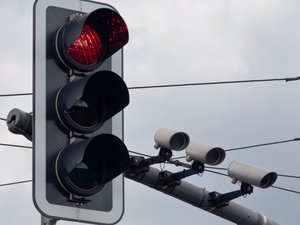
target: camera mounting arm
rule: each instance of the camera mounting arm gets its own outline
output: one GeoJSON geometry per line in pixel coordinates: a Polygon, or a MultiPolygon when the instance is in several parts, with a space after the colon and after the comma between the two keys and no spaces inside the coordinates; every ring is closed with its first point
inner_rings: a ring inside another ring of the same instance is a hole
{"type": "Polygon", "coordinates": [[[174,173],[172,173],[168,171],[162,171],[160,174],[160,181],[166,185],[169,185],[180,181],[180,180],[193,175],[204,172],[205,166],[203,163],[196,161],[194,161],[190,169],[185,170],[174,173]]]}
{"type": "Polygon", "coordinates": [[[238,198],[247,194],[249,194],[253,193],[253,186],[242,181],[240,190],[235,191],[223,194],[221,194],[217,192],[210,192],[209,195],[211,197],[210,202],[215,204],[220,207],[228,205],[228,202],[234,199],[238,198]]]}
{"type": "Polygon", "coordinates": [[[160,148],[159,154],[156,156],[151,157],[146,159],[137,158],[133,158],[133,160],[131,160],[131,165],[133,168],[140,169],[147,167],[154,164],[162,163],[169,160],[172,156],[173,155],[171,150],[166,148],[160,148]]]}

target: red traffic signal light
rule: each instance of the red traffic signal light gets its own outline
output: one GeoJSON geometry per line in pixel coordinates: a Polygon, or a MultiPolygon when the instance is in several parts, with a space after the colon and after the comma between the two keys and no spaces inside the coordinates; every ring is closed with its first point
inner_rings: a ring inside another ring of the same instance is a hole
{"type": "Polygon", "coordinates": [[[121,16],[116,12],[110,9],[104,8],[96,10],[89,14],[81,15],[79,14],[61,27],[58,32],[56,40],[56,48],[61,59],[66,66],[71,69],[73,68],[80,71],[90,71],[98,67],[102,64],[104,60],[111,56],[120,49],[127,43],[129,38],[127,25],[121,16]]]}
{"type": "Polygon", "coordinates": [[[96,64],[101,60],[103,53],[103,48],[99,34],[90,26],[85,24],[81,33],[77,38],[67,49],[67,54],[76,62],[82,65],[92,65],[96,64]]]}

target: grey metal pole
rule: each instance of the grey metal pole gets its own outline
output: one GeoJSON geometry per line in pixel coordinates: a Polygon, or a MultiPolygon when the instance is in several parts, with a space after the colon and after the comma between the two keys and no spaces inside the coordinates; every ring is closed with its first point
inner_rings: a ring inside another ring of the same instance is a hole
{"type": "Polygon", "coordinates": [[[180,181],[180,182],[173,185],[162,185],[160,177],[160,171],[153,167],[149,167],[141,170],[130,170],[125,173],[125,177],[148,186],[169,195],[201,209],[214,214],[238,225],[281,225],[276,222],[257,212],[255,212],[245,207],[231,201],[228,204],[228,205],[216,207],[216,205],[209,201],[210,197],[209,192],[204,189],[184,181],[180,181]]]}

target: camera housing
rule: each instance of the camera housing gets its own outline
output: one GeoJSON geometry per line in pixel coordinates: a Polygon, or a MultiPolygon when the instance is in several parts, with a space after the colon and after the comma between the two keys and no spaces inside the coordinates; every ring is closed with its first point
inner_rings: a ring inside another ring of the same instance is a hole
{"type": "Polygon", "coordinates": [[[171,150],[180,151],[186,148],[189,144],[190,140],[189,136],[185,133],[184,132],[180,132],[164,128],[159,128],[161,129],[157,130],[154,136],[155,143],[156,143],[154,147],[157,149],[160,148],[166,148],[171,150]]]}
{"type": "Polygon", "coordinates": [[[198,161],[205,164],[213,165],[217,165],[221,163],[222,163],[225,158],[226,154],[224,150],[222,148],[199,142],[193,141],[191,141],[189,145],[186,149],[187,159],[187,161],[192,161],[190,160],[198,161]]]}
{"type": "Polygon", "coordinates": [[[275,172],[269,171],[263,168],[252,165],[241,161],[236,160],[232,162],[231,163],[228,168],[228,175],[232,178],[261,188],[267,188],[273,185],[277,179],[277,173],[275,172]]]}

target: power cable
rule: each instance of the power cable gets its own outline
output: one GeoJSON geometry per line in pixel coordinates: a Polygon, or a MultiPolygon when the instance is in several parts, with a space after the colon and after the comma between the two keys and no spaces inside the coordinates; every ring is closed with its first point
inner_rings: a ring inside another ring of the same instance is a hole
{"type": "Polygon", "coordinates": [[[235,148],[233,148],[225,150],[226,152],[233,151],[241,150],[251,148],[260,147],[262,146],[273,145],[285,143],[297,141],[300,141],[300,138],[293,138],[295,139],[284,140],[282,141],[278,141],[266,143],[259,144],[246,146],[235,148]]]}
{"type": "MultiPolygon", "coordinates": [[[[223,81],[207,82],[185,83],[177,84],[166,84],[158,85],[142,86],[138,86],[128,87],[129,90],[140,89],[159,88],[177,87],[192,86],[212,85],[228,84],[245,83],[264,82],[268,82],[283,81],[288,82],[293,81],[300,80],[300,76],[295,76],[297,77],[279,78],[260,79],[240,80],[223,81]]],[[[16,93],[12,94],[1,94],[0,97],[9,97],[22,96],[26,96],[33,95],[33,93],[16,93]]]]}
{"type": "Polygon", "coordinates": [[[294,193],[299,194],[300,194],[300,192],[298,191],[293,190],[289,189],[276,186],[270,186],[273,188],[285,191],[294,193]]]}
{"type": "MultiPolygon", "coordinates": [[[[297,77],[279,78],[260,79],[240,80],[223,81],[207,82],[185,83],[177,84],[168,84],[156,85],[142,86],[138,86],[128,87],[129,90],[140,89],[160,88],[176,87],[193,86],[212,85],[228,84],[245,83],[264,82],[268,82],[283,81],[288,82],[293,81],[300,80],[300,76],[295,76],[297,77]]],[[[26,96],[33,95],[33,93],[17,93],[13,94],[1,94],[0,97],[7,97],[22,96],[26,96]]]]}
{"type": "Polygon", "coordinates": [[[32,182],[32,180],[25,180],[23,181],[14,182],[8,183],[0,184],[0,187],[8,186],[12,185],[21,184],[25,183],[32,182]]]}
{"type": "Polygon", "coordinates": [[[227,171],[228,169],[227,168],[215,167],[206,166],[206,168],[210,169],[221,170],[227,171]]]}
{"type": "Polygon", "coordinates": [[[14,94],[1,94],[0,97],[12,97],[21,96],[25,96],[32,95],[32,93],[18,93],[14,94]]]}
{"type": "MultiPolygon", "coordinates": [[[[178,87],[192,86],[209,85],[229,84],[246,83],[265,82],[284,81],[286,82],[300,80],[300,76],[295,76],[297,77],[274,78],[261,79],[241,80],[219,81],[207,82],[205,82],[187,83],[177,84],[166,84],[156,85],[142,86],[138,86],[128,87],[129,90],[140,89],[155,88],[159,88],[178,87]]],[[[33,95],[33,93],[16,93],[14,94],[1,94],[0,97],[7,97],[24,96],[33,95]]]]}
{"type": "Polygon", "coordinates": [[[290,178],[300,179],[300,176],[290,175],[277,174],[277,176],[281,177],[290,178]]]}
{"type": "Polygon", "coordinates": [[[227,174],[222,173],[210,170],[205,169],[205,171],[219,175],[225,176],[228,177],[230,176],[227,174]]]}
{"type": "Polygon", "coordinates": [[[241,80],[224,81],[208,82],[187,83],[177,84],[168,84],[158,85],[142,86],[138,86],[128,87],[129,90],[142,89],[161,88],[177,87],[194,86],[213,85],[231,84],[244,83],[264,82],[268,82],[283,81],[288,82],[293,81],[300,80],[300,76],[296,76],[298,77],[283,78],[279,78],[261,79],[241,80]]]}
{"type": "Polygon", "coordinates": [[[0,146],[17,147],[18,148],[25,148],[32,149],[32,147],[30,146],[17,145],[4,143],[0,143],[0,146]]]}

